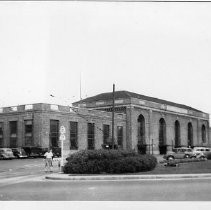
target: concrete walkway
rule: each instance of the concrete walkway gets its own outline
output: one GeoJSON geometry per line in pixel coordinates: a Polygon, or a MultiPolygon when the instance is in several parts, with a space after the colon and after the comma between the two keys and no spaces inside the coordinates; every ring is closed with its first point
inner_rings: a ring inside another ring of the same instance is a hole
{"type": "Polygon", "coordinates": [[[109,180],[149,180],[172,179],[187,179],[206,178],[211,178],[211,173],[201,174],[171,174],[145,175],[101,175],[78,175],[70,174],[58,173],[54,173],[52,174],[48,174],[44,177],[47,179],[54,180],[90,180],[109,180]]]}

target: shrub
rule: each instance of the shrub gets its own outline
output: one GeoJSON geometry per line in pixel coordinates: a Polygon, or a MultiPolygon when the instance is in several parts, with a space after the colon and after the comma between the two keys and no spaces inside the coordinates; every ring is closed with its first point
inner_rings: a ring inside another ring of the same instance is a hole
{"type": "Polygon", "coordinates": [[[157,159],[151,155],[140,155],[134,151],[116,150],[105,150],[101,149],[99,150],[83,150],[78,152],[71,155],[67,158],[67,162],[64,167],[64,173],[73,174],[90,174],[111,173],[131,173],[151,170],[154,169],[157,163],[157,159]]]}
{"type": "Polygon", "coordinates": [[[132,173],[136,172],[136,166],[135,162],[136,160],[134,158],[130,157],[125,157],[127,158],[118,159],[113,161],[109,166],[109,171],[108,169],[107,173],[132,173]]]}
{"type": "Polygon", "coordinates": [[[210,160],[211,158],[211,153],[208,153],[207,155],[207,159],[210,160]]]}

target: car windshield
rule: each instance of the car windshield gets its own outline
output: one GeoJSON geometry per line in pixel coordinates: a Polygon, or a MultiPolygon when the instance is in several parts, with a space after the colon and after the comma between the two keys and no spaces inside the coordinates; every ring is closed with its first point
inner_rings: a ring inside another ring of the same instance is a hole
{"type": "Polygon", "coordinates": [[[18,149],[12,149],[12,151],[18,151],[18,149]]]}
{"type": "Polygon", "coordinates": [[[192,150],[191,149],[187,149],[187,152],[191,152],[192,150]]]}

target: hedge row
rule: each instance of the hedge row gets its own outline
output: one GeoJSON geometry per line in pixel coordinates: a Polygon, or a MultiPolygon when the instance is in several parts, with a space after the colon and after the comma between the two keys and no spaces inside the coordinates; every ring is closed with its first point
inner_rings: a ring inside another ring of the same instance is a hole
{"type": "Polygon", "coordinates": [[[141,155],[133,151],[117,150],[106,150],[100,149],[102,150],[83,150],[78,152],[71,155],[67,158],[67,162],[64,167],[64,173],[71,174],[89,174],[112,173],[117,174],[122,173],[133,173],[137,172],[153,170],[156,166],[157,160],[154,156],[150,155],[141,155]]]}
{"type": "Polygon", "coordinates": [[[210,160],[211,160],[211,153],[208,153],[207,155],[207,159],[210,160]]]}

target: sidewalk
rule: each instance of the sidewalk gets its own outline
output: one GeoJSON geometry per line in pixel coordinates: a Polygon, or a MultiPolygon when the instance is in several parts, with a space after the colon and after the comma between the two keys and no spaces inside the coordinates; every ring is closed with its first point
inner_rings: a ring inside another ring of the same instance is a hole
{"type": "Polygon", "coordinates": [[[187,179],[206,178],[211,178],[211,173],[199,174],[171,174],[145,175],[131,175],[133,174],[127,175],[78,175],[59,173],[52,173],[54,174],[49,174],[45,176],[46,179],[55,180],[79,180],[85,180],[89,181],[94,180],[103,180],[107,181],[112,180],[149,180],[172,179],[187,179]]]}

